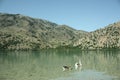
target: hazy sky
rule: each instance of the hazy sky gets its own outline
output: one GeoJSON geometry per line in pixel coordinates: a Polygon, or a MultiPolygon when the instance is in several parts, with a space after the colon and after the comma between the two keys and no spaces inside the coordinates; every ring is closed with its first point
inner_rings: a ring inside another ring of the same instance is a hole
{"type": "Polygon", "coordinates": [[[39,18],[48,20],[54,22],[58,24],[65,24],[70,26],[74,28],[79,30],[92,31],[103,27],[108,25],[109,24],[120,21],[120,0],[0,0],[0,12],[4,13],[21,14],[29,16],[36,18],[39,18]]]}

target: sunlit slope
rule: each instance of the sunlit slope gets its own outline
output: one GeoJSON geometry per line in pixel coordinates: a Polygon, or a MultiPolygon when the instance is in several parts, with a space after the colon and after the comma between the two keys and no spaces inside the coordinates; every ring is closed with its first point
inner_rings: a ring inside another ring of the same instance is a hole
{"type": "Polygon", "coordinates": [[[86,36],[82,38],[81,38],[73,44],[75,45],[73,46],[77,46],[82,49],[98,49],[113,48],[120,48],[120,22],[116,22],[118,23],[111,24],[105,27],[106,28],[99,29],[95,31],[88,33],[90,34],[86,36]]]}

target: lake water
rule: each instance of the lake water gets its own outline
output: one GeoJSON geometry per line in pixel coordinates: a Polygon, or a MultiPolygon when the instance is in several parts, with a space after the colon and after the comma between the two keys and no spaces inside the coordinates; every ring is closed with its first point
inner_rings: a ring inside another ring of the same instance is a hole
{"type": "Polygon", "coordinates": [[[0,51],[0,80],[120,80],[120,51],[118,50],[112,50],[86,51],[82,51],[78,49],[46,49],[48,50],[34,51],[0,51]],[[74,68],[74,64],[80,59],[82,63],[82,69],[80,70],[75,70],[74,68]],[[66,71],[62,71],[62,67],[63,65],[67,65],[72,67],[74,69],[66,71]]]}

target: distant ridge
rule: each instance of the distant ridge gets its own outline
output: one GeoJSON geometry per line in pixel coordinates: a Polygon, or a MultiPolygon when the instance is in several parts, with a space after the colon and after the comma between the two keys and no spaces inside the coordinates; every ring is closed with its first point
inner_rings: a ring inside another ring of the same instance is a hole
{"type": "Polygon", "coordinates": [[[114,48],[120,48],[120,22],[119,22],[109,25],[106,27],[102,29],[98,29],[98,30],[92,32],[88,32],[80,30],[76,30],[66,25],[59,25],[57,24],[46,20],[33,18],[19,14],[12,14],[0,13],[0,49],[11,50],[35,50],[51,48],[66,47],[66,48],[73,47],[77,47],[81,49],[95,49],[114,48]]]}

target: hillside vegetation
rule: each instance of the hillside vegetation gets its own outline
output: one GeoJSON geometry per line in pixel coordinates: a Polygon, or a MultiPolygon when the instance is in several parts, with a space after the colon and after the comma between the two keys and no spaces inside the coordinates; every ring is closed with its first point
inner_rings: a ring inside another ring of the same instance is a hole
{"type": "Polygon", "coordinates": [[[33,50],[47,48],[55,48],[63,46],[72,46],[73,42],[81,37],[83,37],[79,35],[81,34],[83,35],[88,33],[85,32],[83,31],[78,31],[69,27],[70,26],[64,25],[59,25],[55,23],[50,22],[46,20],[32,18],[27,16],[25,16],[18,14],[2,14],[1,12],[0,17],[0,49],[17,50],[26,50],[31,49],[33,50]]]}
{"type": "Polygon", "coordinates": [[[26,16],[25,16],[18,14],[6,14],[0,13],[0,49],[13,50],[34,50],[50,48],[67,47],[78,47],[81,49],[94,49],[113,48],[120,48],[120,22],[119,22],[109,25],[102,29],[99,29],[95,31],[91,32],[87,32],[79,30],[76,30],[66,25],[59,25],[57,24],[46,20],[33,18],[26,16]]]}
{"type": "Polygon", "coordinates": [[[112,48],[116,49],[120,49],[120,22],[116,22],[118,23],[111,24],[102,29],[99,29],[95,31],[88,33],[90,34],[86,36],[82,38],[81,38],[73,44],[75,45],[73,46],[76,46],[82,49],[110,49],[110,48],[114,49],[112,48]]]}

